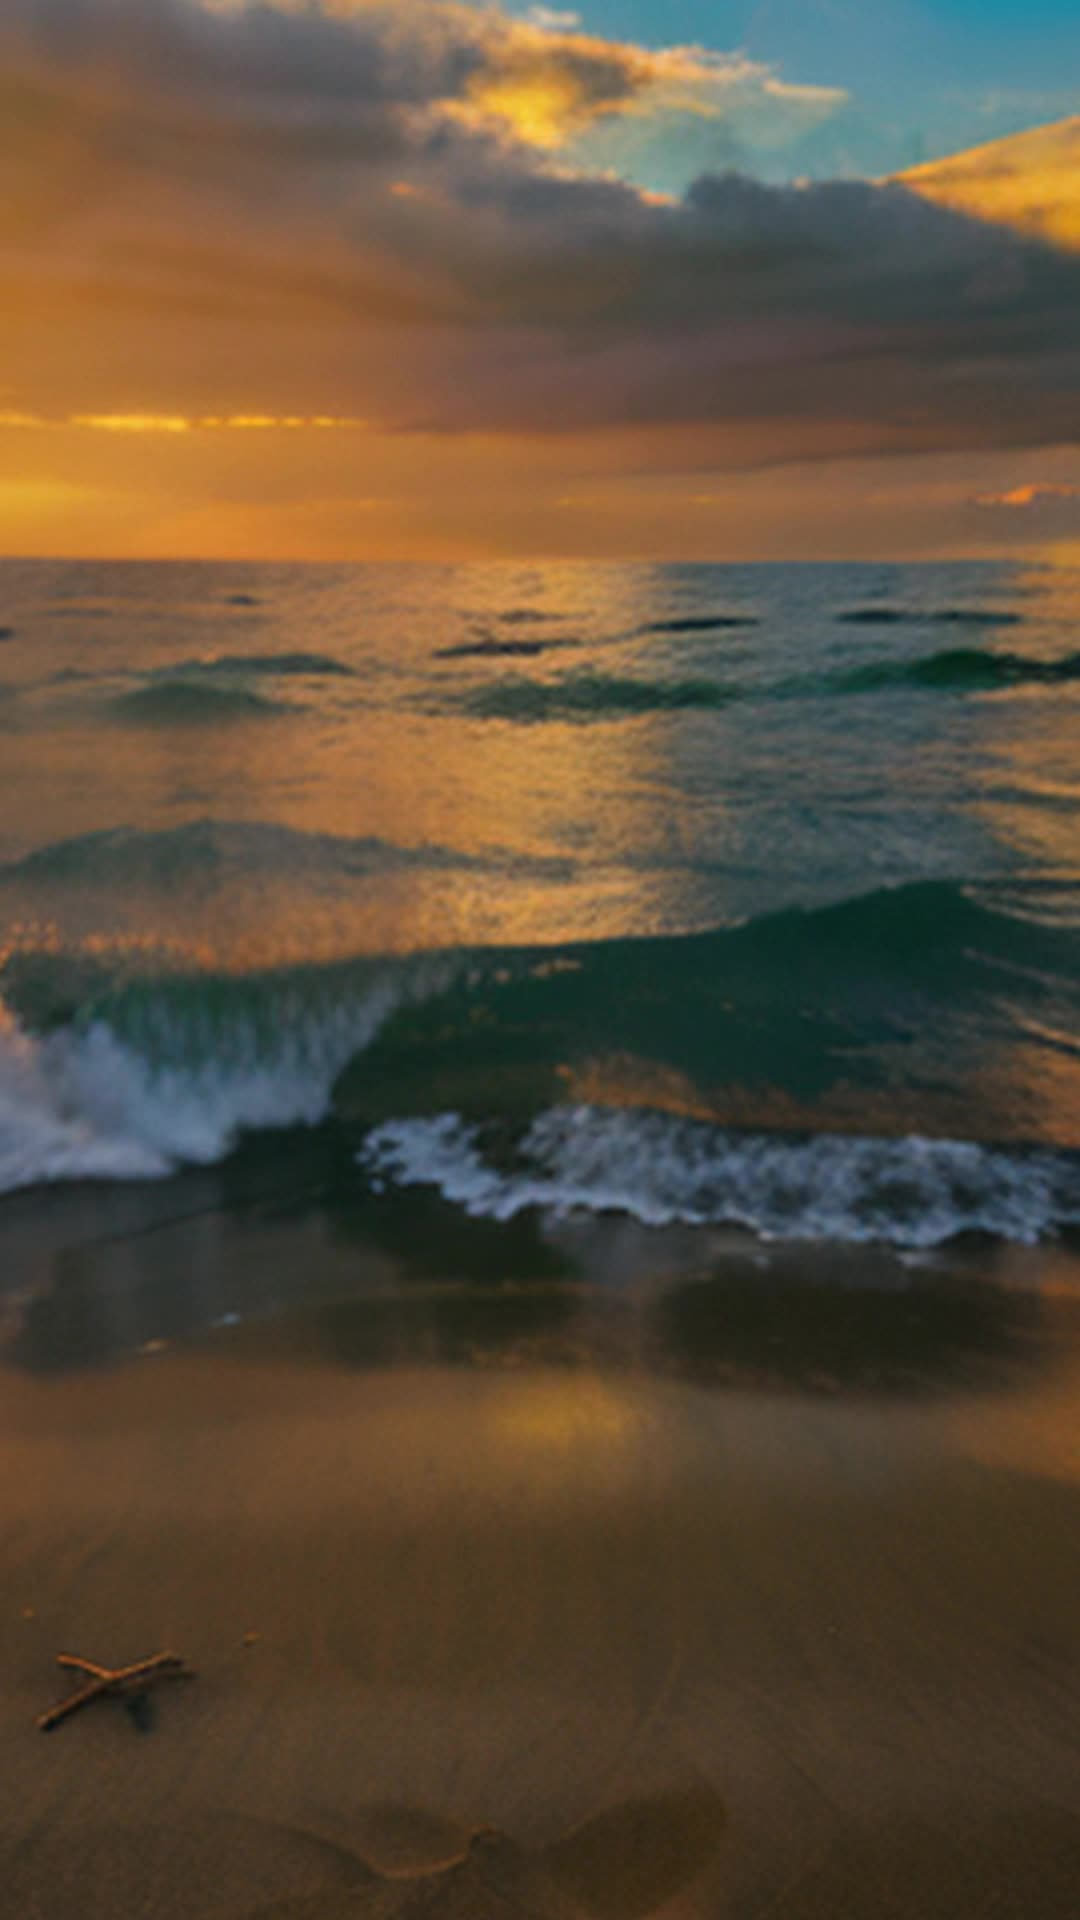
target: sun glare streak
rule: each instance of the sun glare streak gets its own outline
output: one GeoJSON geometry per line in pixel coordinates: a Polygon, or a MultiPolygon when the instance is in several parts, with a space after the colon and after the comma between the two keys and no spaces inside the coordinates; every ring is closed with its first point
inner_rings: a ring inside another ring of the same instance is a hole
{"type": "Polygon", "coordinates": [[[60,431],[73,429],[122,435],[180,436],[197,433],[252,432],[364,432],[370,427],[367,420],[353,416],[245,414],[193,416],[153,413],[82,413],[60,417],[10,410],[0,412],[0,430],[19,431],[60,431]]]}
{"type": "Polygon", "coordinates": [[[16,515],[21,512],[52,511],[61,510],[94,498],[94,489],[77,485],[61,479],[45,478],[17,479],[0,481],[0,513],[16,515]]]}
{"type": "Polygon", "coordinates": [[[192,431],[192,421],[182,416],[147,414],[80,414],[72,417],[69,424],[74,426],[115,433],[132,433],[183,434],[192,431]]]}

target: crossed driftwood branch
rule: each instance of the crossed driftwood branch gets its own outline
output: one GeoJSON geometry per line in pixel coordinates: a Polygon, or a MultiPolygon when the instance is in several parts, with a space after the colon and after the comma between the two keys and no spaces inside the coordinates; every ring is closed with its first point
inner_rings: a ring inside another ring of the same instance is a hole
{"type": "Polygon", "coordinates": [[[62,1653],[57,1656],[57,1664],[63,1668],[88,1676],[85,1684],[38,1718],[37,1725],[42,1732],[50,1732],[70,1716],[96,1699],[106,1697],[137,1699],[159,1680],[167,1678],[193,1678],[194,1670],[186,1666],[181,1656],[167,1650],[127,1666],[111,1669],[78,1656],[62,1653]]]}

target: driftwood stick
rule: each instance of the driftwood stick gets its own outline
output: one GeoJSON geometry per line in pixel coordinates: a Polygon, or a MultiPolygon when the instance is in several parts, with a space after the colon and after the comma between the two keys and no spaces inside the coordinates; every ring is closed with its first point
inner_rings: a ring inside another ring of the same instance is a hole
{"type": "Polygon", "coordinates": [[[183,1678],[194,1677],[193,1670],[185,1667],[181,1657],[169,1650],[119,1669],[109,1669],[72,1655],[58,1655],[58,1665],[91,1675],[85,1685],[39,1717],[37,1724],[40,1731],[49,1732],[81,1708],[97,1698],[142,1692],[159,1679],[168,1677],[183,1678]]]}
{"type": "Polygon", "coordinates": [[[57,1665],[63,1668],[73,1670],[84,1674],[90,1678],[104,1680],[112,1677],[108,1668],[77,1656],[62,1653],[57,1656],[57,1665]]]}
{"type": "Polygon", "coordinates": [[[93,1677],[118,1686],[129,1681],[137,1681],[149,1675],[180,1670],[184,1664],[181,1656],[167,1650],[135,1663],[116,1669],[111,1669],[70,1654],[57,1655],[57,1665],[82,1671],[93,1677]]]}
{"type": "Polygon", "coordinates": [[[111,1683],[106,1680],[96,1680],[90,1682],[62,1702],[39,1717],[37,1723],[39,1729],[43,1732],[50,1732],[72,1714],[92,1700],[109,1692],[111,1683]]]}

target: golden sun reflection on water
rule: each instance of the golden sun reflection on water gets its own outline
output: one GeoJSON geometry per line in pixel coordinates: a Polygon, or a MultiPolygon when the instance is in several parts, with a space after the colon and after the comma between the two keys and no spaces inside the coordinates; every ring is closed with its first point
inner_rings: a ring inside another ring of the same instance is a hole
{"type": "MultiPolygon", "coordinates": [[[[1080,696],[1075,683],[1016,685],[979,701],[985,750],[972,761],[976,783],[971,802],[973,813],[988,824],[998,845],[1015,853],[1025,881],[1005,910],[1027,914],[1052,926],[1061,915],[1072,924],[1077,910],[1075,876],[1080,865],[1080,696]]],[[[1080,1145],[1080,1046],[1075,1035],[1051,1010],[1038,1019],[1009,1004],[1011,1039],[1007,1055],[988,1050],[978,1080],[989,1111],[1013,1116],[1013,1137],[1050,1139],[1064,1145],[1080,1145]]],[[[1080,569],[1039,565],[1017,583],[1018,595],[1030,594],[1029,624],[1008,634],[1008,652],[1044,661],[1064,656],[1080,630],[1080,569]]],[[[1009,1003],[1008,976],[1001,986],[1001,1005],[1009,1003]]]]}
{"type": "MultiPolygon", "coordinates": [[[[109,691],[83,695],[79,678],[39,705],[32,690],[9,740],[9,774],[41,792],[28,846],[55,843],[130,819],[146,837],[207,828],[206,871],[179,846],[163,846],[158,870],[139,868],[137,894],[103,868],[76,901],[68,872],[55,902],[80,941],[109,929],[134,938],[146,913],[162,946],[210,947],[220,968],[326,961],[357,954],[476,944],[539,944],[666,931],[702,923],[684,855],[693,835],[690,800],[673,789],[669,771],[679,743],[677,714],[618,714],[602,725],[547,718],[542,726],[469,716],[469,700],[496,680],[545,687],[594,664],[589,634],[632,631],[651,569],[583,574],[581,569],[550,567],[509,581],[503,568],[453,570],[416,588],[406,573],[377,613],[392,616],[392,648],[365,628],[356,582],[346,581],[338,605],[316,581],[313,613],[300,601],[289,616],[297,632],[306,618],[342,671],[316,688],[303,678],[255,683],[265,711],[230,710],[227,724],[154,724],[109,691]],[[88,817],[84,795],[102,793],[102,756],[108,756],[108,817],[88,817]],[[249,836],[232,867],[220,863],[220,829],[249,836]],[[292,839],[298,835],[327,837],[324,846],[292,839]]],[[[187,633],[141,655],[149,691],[183,683],[187,633]]],[[[129,674],[125,640],[102,642],[92,629],[84,655],[108,674],[129,674]]],[[[189,670],[210,697],[232,685],[196,626],[201,651],[189,670]]],[[[33,905],[47,919],[52,901],[40,877],[33,905]]],[[[722,806],[709,802],[722,837],[722,806]]]]}

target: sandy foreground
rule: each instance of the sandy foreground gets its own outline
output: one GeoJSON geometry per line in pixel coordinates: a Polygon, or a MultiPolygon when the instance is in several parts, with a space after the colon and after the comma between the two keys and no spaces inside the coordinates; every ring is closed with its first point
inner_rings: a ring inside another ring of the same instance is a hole
{"type": "Polygon", "coordinates": [[[103,1371],[50,1379],[12,1370],[0,1378],[0,1654],[4,1734],[0,1912],[33,1920],[224,1920],[422,1914],[445,1920],[720,1915],[758,1920],[1073,1919],[1080,1910],[1080,1401],[1073,1358],[1006,1388],[905,1399],[686,1382],[638,1365],[347,1365],[290,1334],[285,1321],[268,1341],[240,1332],[103,1371]],[[34,1717],[66,1690],[58,1650],[118,1664],[169,1645],[186,1656],[200,1677],[158,1690],[154,1730],[140,1734],[120,1704],[102,1701],[44,1738],[34,1717]]]}

